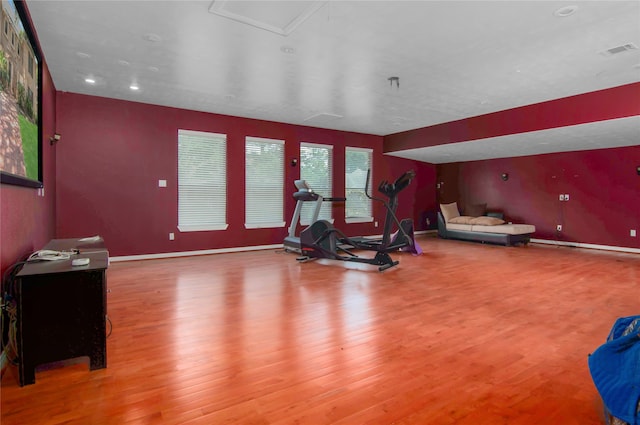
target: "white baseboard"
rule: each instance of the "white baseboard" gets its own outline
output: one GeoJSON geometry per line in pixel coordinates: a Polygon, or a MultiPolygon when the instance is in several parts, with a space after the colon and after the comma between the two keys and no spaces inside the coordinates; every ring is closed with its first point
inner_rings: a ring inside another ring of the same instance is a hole
{"type": "Polygon", "coordinates": [[[413,233],[417,235],[426,234],[430,234],[437,233],[437,229],[432,229],[428,230],[416,231],[413,233]]]}
{"type": "MultiPolygon", "coordinates": [[[[116,256],[108,258],[110,262],[118,262],[170,258],[226,253],[243,252],[272,249],[283,249],[283,244],[275,244],[271,245],[267,245],[229,248],[191,251],[174,252],[153,254],[148,254],[124,256],[116,256]]],[[[571,242],[531,238],[530,243],[536,243],[563,246],[623,252],[640,254],[640,249],[634,248],[571,242]]],[[[415,231],[416,235],[436,233],[438,230],[415,231]]],[[[370,236],[374,238],[377,236],[370,236]]]]}
{"type": "Polygon", "coordinates": [[[533,238],[529,241],[532,243],[536,243],[553,245],[562,246],[582,248],[603,250],[620,252],[633,253],[640,254],[640,249],[636,248],[614,246],[593,244],[586,243],[570,242],[553,240],[537,239],[533,238]]]}
{"type": "Polygon", "coordinates": [[[109,262],[135,261],[140,260],[157,259],[192,256],[239,252],[273,249],[283,249],[283,244],[275,244],[273,245],[266,245],[217,249],[190,251],[175,252],[152,254],[148,254],[124,256],[119,256],[109,257],[109,262]]]}

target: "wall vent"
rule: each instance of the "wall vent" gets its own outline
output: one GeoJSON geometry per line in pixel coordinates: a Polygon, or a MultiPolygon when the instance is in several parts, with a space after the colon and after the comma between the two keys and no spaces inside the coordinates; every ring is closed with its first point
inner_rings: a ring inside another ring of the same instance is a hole
{"type": "Polygon", "coordinates": [[[606,56],[611,56],[632,50],[637,50],[638,48],[635,44],[631,43],[626,44],[610,48],[604,51],[600,52],[601,55],[606,56]]]}

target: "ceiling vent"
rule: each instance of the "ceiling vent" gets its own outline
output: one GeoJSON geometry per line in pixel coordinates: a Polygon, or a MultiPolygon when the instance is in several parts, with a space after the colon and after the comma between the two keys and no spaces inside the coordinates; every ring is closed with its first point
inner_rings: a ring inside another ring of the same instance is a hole
{"type": "Polygon", "coordinates": [[[214,0],[209,7],[209,12],[215,14],[262,29],[286,36],[292,32],[302,23],[322,7],[328,1],[248,1],[214,0]]]}
{"type": "Polygon", "coordinates": [[[600,54],[607,57],[622,53],[628,51],[633,50],[637,50],[638,48],[635,44],[631,43],[627,43],[627,44],[622,45],[611,48],[604,51],[600,52],[600,54]]]}

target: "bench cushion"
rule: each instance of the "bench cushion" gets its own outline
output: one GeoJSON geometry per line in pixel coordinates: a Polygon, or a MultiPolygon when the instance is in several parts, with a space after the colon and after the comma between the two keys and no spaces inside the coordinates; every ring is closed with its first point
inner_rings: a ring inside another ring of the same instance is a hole
{"type": "MultiPolygon", "coordinates": [[[[501,225],[490,226],[482,225],[472,225],[470,230],[477,232],[496,233],[516,235],[535,233],[535,226],[527,224],[503,224],[501,225]]],[[[450,229],[449,225],[447,225],[447,229],[450,229]]],[[[461,229],[455,229],[458,230],[463,230],[461,229]]]]}

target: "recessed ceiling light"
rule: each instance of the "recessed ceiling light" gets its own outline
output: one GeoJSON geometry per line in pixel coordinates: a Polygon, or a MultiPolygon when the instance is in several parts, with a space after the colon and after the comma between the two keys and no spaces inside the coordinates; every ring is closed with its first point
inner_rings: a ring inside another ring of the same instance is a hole
{"type": "Polygon", "coordinates": [[[78,51],[77,53],[76,51],[76,55],[79,57],[84,58],[88,58],[92,57],[88,54],[83,52],[78,51]]]}
{"type": "Polygon", "coordinates": [[[159,68],[154,66],[149,66],[148,69],[149,71],[154,72],[159,72],[159,68]]]}
{"type": "Polygon", "coordinates": [[[576,5],[568,5],[570,6],[565,6],[558,9],[554,12],[554,15],[558,17],[567,17],[572,15],[578,10],[578,6],[576,5]]]}
{"type": "Polygon", "coordinates": [[[158,42],[162,41],[162,37],[160,35],[153,33],[148,33],[143,35],[143,39],[150,42],[158,42]]]}
{"type": "Polygon", "coordinates": [[[117,61],[118,63],[119,64],[123,66],[130,66],[130,62],[129,62],[125,60],[121,59],[117,61]]]}
{"type": "Polygon", "coordinates": [[[85,80],[84,81],[89,84],[95,84],[96,82],[96,80],[92,78],[85,78],[85,80]]]}
{"type": "Polygon", "coordinates": [[[135,84],[133,84],[129,86],[130,89],[134,91],[135,91],[139,90],[139,86],[135,84]]]}
{"type": "Polygon", "coordinates": [[[293,47],[289,46],[283,46],[279,49],[284,53],[287,54],[293,54],[295,53],[295,49],[293,47]]]}

